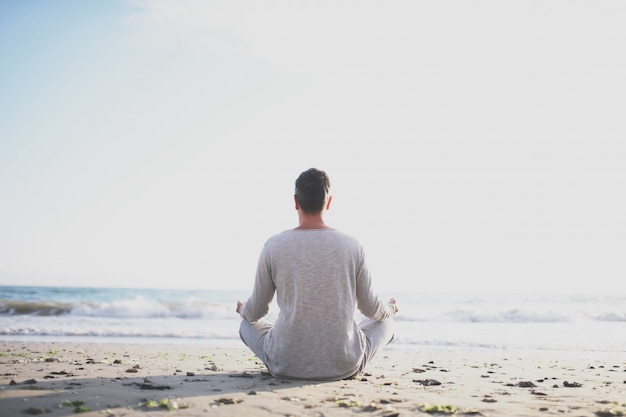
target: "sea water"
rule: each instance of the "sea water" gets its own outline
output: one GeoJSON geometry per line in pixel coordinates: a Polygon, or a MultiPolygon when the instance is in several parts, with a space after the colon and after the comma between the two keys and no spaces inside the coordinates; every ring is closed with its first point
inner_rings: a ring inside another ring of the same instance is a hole
{"type": "MultiPolygon", "coordinates": [[[[457,348],[516,349],[573,352],[608,352],[626,358],[626,296],[619,295],[437,294],[395,294],[401,312],[395,317],[396,327],[395,345],[420,349],[435,347],[457,348]]],[[[239,343],[238,331],[240,319],[235,310],[237,300],[244,300],[250,295],[247,291],[46,287],[0,286],[0,340],[64,340],[115,341],[127,343],[156,342],[174,342],[239,343]]],[[[269,318],[274,319],[278,313],[278,307],[272,303],[269,318]]],[[[364,318],[357,313],[356,321],[364,318]]]]}

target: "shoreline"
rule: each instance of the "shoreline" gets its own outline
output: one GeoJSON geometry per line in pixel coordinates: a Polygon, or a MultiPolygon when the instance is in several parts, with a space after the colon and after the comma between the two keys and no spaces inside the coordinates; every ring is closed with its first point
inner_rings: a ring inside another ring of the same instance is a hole
{"type": "MultiPolygon", "coordinates": [[[[403,351],[416,354],[435,353],[473,352],[479,355],[508,356],[517,356],[529,358],[558,359],[558,358],[619,360],[626,357],[626,345],[622,350],[611,349],[563,347],[556,347],[546,346],[542,347],[530,346],[526,347],[514,346],[496,346],[477,344],[467,345],[445,344],[419,344],[403,343],[395,340],[385,348],[383,352],[396,351],[403,351]]],[[[240,338],[233,338],[138,337],[132,336],[52,336],[30,335],[0,335],[0,345],[17,343],[28,344],[61,344],[110,345],[149,345],[194,346],[203,347],[246,348],[240,338]]]]}
{"type": "Polygon", "coordinates": [[[409,348],[392,344],[380,352],[361,374],[353,380],[326,382],[286,380],[269,376],[264,367],[243,344],[220,341],[213,343],[111,343],[75,341],[21,341],[0,340],[0,407],[2,416],[42,415],[51,417],[73,415],[76,410],[87,416],[127,416],[162,415],[174,409],[177,416],[216,415],[266,416],[270,415],[327,416],[386,416],[443,414],[536,416],[541,415],[626,415],[626,359],[603,352],[536,352],[472,348],[468,349],[437,347],[409,348]]]}

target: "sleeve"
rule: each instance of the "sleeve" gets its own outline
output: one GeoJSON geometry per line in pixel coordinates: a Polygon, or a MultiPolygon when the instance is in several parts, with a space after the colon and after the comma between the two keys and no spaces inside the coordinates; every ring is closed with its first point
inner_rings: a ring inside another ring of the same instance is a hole
{"type": "Polygon", "coordinates": [[[366,263],[363,250],[361,248],[360,257],[360,262],[357,263],[356,276],[356,291],[357,307],[364,316],[372,320],[382,321],[387,319],[394,315],[395,311],[394,307],[384,302],[374,291],[372,285],[370,273],[366,263]]]}
{"type": "Polygon", "coordinates": [[[269,311],[269,306],[273,298],[276,289],[272,278],[270,256],[266,245],[263,249],[259,258],[253,291],[251,296],[246,302],[240,311],[241,317],[248,322],[253,323],[264,317],[269,311]]]}

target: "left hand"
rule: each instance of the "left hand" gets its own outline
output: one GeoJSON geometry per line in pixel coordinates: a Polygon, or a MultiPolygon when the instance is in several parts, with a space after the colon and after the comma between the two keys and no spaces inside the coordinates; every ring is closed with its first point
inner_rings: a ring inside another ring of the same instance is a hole
{"type": "Polygon", "coordinates": [[[399,310],[396,304],[396,302],[395,298],[390,298],[388,304],[392,306],[394,310],[394,314],[396,314],[399,310]]]}
{"type": "Polygon", "coordinates": [[[241,309],[245,303],[246,302],[244,302],[240,300],[237,301],[236,313],[238,313],[239,314],[241,309]]]}

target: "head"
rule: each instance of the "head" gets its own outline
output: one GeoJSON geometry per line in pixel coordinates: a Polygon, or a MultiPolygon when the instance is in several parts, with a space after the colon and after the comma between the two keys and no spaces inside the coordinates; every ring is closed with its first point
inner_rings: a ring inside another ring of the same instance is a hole
{"type": "Polygon", "coordinates": [[[330,182],[329,178],[325,172],[314,168],[310,168],[300,174],[295,183],[295,196],[296,202],[301,210],[306,214],[319,214],[328,206],[329,200],[330,182]]]}

